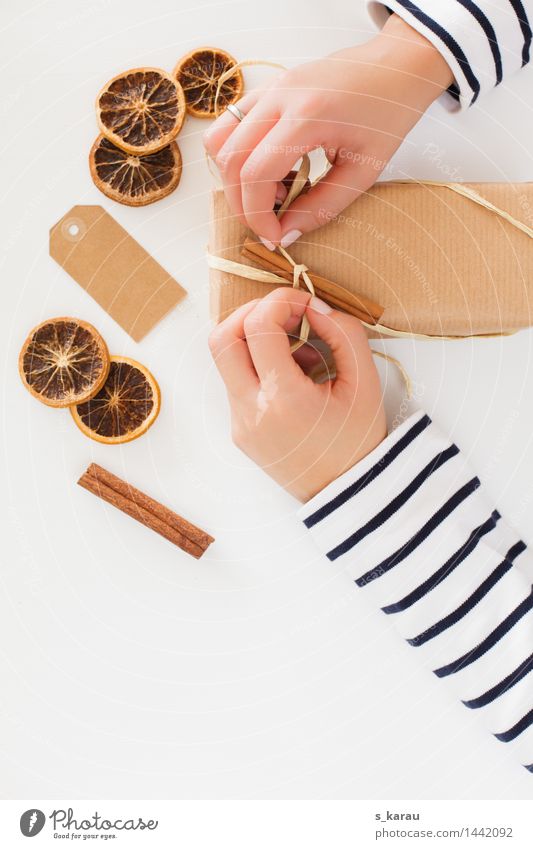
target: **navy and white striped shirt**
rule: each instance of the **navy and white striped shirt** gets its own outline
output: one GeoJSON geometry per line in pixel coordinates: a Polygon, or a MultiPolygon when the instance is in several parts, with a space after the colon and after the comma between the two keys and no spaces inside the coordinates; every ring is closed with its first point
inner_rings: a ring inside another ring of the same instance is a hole
{"type": "Polygon", "coordinates": [[[531,49],[533,13],[533,0],[443,0],[386,0],[385,4],[373,1],[366,4],[375,23],[382,24],[390,11],[395,13],[430,41],[442,54],[456,79],[449,92],[464,106],[471,105],[483,94],[529,62],[531,49]]]}
{"type": "MultiPolygon", "coordinates": [[[[515,531],[506,524],[456,447],[440,433],[427,415],[419,412],[396,429],[369,455],[316,496],[299,513],[322,552],[332,561],[340,561],[352,573],[355,583],[395,620],[401,633],[436,677],[447,680],[467,707],[480,713],[497,739],[513,747],[520,762],[533,774],[533,589],[521,564],[532,555],[515,531]]],[[[386,4],[367,3],[374,20],[381,24],[392,10],[432,42],[445,58],[456,78],[450,92],[466,106],[529,61],[532,33],[529,20],[533,20],[533,0],[415,0],[386,0],[386,4]]]]}
{"type": "Polygon", "coordinates": [[[491,503],[456,445],[450,443],[423,412],[419,412],[400,425],[369,455],[318,494],[298,512],[324,555],[345,565],[357,584],[394,622],[425,665],[436,677],[448,680],[465,706],[482,714],[495,737],[515,748],[519,761],[533,774],[533,591],[522,564],[532,554],[491,503]]]}

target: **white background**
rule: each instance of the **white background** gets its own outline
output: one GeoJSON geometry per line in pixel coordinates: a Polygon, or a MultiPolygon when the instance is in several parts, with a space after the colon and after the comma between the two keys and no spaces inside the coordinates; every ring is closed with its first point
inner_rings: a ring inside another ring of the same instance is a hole
{"type": "MultiPolygon", "coordinates": [[[[255,57],[293,64],[366,39],[373,29],[359,0],[200,3],[183,0],[91,0],[81,3],[53,0],[3,5],[2,58],[2,293],[2,563],[0,597],[0,796],[11,798],[530,798],[532,779],[427,670],[419,669],[412,651],[342,572],[320,558],[294,516],[296,504],[230,445],[225,397],[206,348],[208,328],[206,248],[209,177],[201,148],[202,123],[188,118],[179,140],[185,162],[182,183],[174,194],[150,208],[131,209],[111,203],[92,186],[86,158],[96,132],[93,103],[100,86],[120,69],[151,64],[171,70],[179,57],[194,46],[217,43],[241,59],[255,57]],[[152,369],[162,386],[163,410],[151,432],[135,444],[111,448],[88,441],[73,425],[68,412],[44,408],[24,391],[17,374],[17,352],[29,328],[48,316],[80,315],[100,328],[113,352],[137,357],[152,369]],[[190,297],[138,346],[48,257],[48,229],[75,203],[100,203],[188,289],[190,297]],[[218,540],[199,564],[75,485],[79,474],[94,459],[211,531],[218,540]]],[[[387,343],[386,350],[400,357],[416,383],[420,402],[466,451],[503,512],[528,539],[533,508],[531,430],[531,333],[510,339],[446,344],[387,343]]],[[[459,179],[526,180],[533,178],[530,68],[467,112],[452,115],[438,102],[409,138],[386,176],[443,177],[446,168],[459,179]],[[423,154],[428,141],[440,144],[439,163],[423,154]]],[[[388,408],[394,415],[403,394],[396,372],[386,372],[388,408]]],[[[247,81],[267,77],[269,70],[253,70],[247,81]]]]}

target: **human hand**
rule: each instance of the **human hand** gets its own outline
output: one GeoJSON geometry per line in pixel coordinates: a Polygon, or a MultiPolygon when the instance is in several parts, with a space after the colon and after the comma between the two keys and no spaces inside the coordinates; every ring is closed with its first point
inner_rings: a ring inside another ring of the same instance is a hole
{"type": "Polygon", "coordinates": [[[337,52],[324,59],[304,64],[285,72],[266,90],[249,92],[238,104],[245,117],[241,123],[228,110],[218,118],[203,137],[207,151],[217,164],[228,201],[234,213],[272,250],[277,243],[286,247],[302,234],[321,226],[373,185],[388,161],[429,106],[452,81],[452,74],[446,62],[434,46],[396,15],[391,15],[381,33],[365,44],[337,52]],[[333,167],[307,194],[294,201],[280,222],[273,212],[274,203],[284,199],[287,191],[281,182],[302,155],[317,147],[323,147],[333,167]]]}
{"type": "Polygon", "coordinates": [[[353,316],[331,309],[327,304],[303,291],[283,286],[262,299],[242,306],[212,331],[209,342],[212,354],[226,387],[231,411],[232,433],[234,443],[282,486],[302,501],[306,501],[375,448],[387,436],[380,383],[363,326],[353,316]],[[293,331],[306,313],[312,329],[332,350],[336,367],[336,379],[316,385],[304,372],[291,353],[288,332],[293,331]]]}

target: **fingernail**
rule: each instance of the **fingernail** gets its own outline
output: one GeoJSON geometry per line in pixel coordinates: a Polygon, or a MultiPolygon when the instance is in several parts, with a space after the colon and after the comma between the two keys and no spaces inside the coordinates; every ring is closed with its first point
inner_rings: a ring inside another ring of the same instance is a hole
{"type": "Polygon", "coordinates": [[[282,183],[278,185],[275,197],[276,202],[281,203],[284,201],[288,193],[286,188],[282,183]]]}
{"type": "Polygon", "coordinates": [[[287,248],[297,240],[302,234],[302,232],[296,229],[291,230],[284,235],[281,240],[281,245],[283,248],[287,248]]]}
{"type": "Polygon", "coordinates": [[[315,311],[321,314],[325,315],[329,314],[334,310],[328,304],[319,298],[314,295],[310,300],[308,306],[315,311]]]}
{"type": "Polygon", "coordinates": [[[274,251],[275,249],[275,245],[270,241],[260,236],[259,237],[259,238],[262,244],[270,251],[274,251]]]}

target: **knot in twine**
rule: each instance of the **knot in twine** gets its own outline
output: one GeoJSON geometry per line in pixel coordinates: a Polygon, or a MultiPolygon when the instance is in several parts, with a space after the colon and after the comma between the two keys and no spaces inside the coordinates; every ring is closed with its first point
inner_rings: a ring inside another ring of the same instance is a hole
{"type": "MultiPolygon", "coordinates": [[[[291,263],[293,270],[293,288],[300,289],[300,281],[302,281],[312,297],[315,295],[315,291],[314,286],[308,274],[308,269],[306,265],[301,263],[296,263],[285,249],[280,246],[278,251],[291,263]]],[[[294,352],[307,343],[310,331],[310,325],[306,314],[304,313],[300,327],[299,339],[291,344],[291,352],[294,352]]]]}

